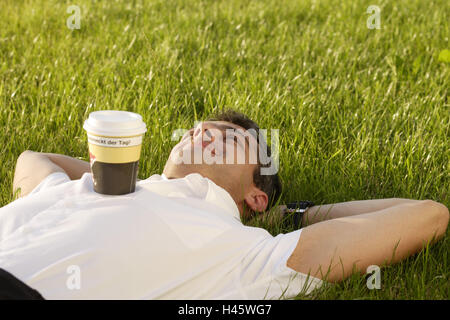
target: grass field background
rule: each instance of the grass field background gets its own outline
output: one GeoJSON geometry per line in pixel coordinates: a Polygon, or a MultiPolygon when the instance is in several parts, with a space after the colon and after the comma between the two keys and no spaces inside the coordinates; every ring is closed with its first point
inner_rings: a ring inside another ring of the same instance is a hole
{"type": "MultiPolygon", "coordinates": [[[[161,172],[172,147],[171,134],[176,128],[188,128],[217,110],[230,107],[245,113],[264,128],[280,130],[280,175],[284,185],[283,201],[308,198],[319,204],[356,200],[394,197],[437,200],[449,206],[449,64],[440,52],[449,48],[449,28],[450,4],[446,0],[424,1],[353,1],[349,0],[283,1],[270,0],[258,1],[85,1],[39,1],[1,0],[0,5],[0,174],[0,207],[10,202],[15,161],[22,150],[62,153],[88,161],[87,140],[81,125],[91,111],[106,109],[126,110],[141,113],[148,127],[140,164],[140,179],[161,172]],[[66,25],[68,5],[78,5],[81,10],[81,29],[71,31],[66,25]],[[368,5],[378,5],[381,10],[381,29],[367,29],[368,5]]],[[[327,287],[303,299],[448,299],[450,291],[449,242],[448,232],[444,240],[399,264],[381,270],[381,290],[368,290],[364,276],[355,276],[340,284],[327,287]]],[[[282,231],[277,226],[266,225],[272,235],[282,231]]]]}

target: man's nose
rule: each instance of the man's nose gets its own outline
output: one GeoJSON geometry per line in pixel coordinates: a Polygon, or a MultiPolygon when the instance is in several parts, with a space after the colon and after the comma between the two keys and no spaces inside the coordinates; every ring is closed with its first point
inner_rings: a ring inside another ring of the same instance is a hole
{"type": "Polygon", "coordinates": [[[202,145],[202,148],[204,148],[215,140],[214,129],[216,128],[211,124],[203,122],[199,123],[194,131],[193,137],[194,139],[194,144],[198,145],[202,145]]]}

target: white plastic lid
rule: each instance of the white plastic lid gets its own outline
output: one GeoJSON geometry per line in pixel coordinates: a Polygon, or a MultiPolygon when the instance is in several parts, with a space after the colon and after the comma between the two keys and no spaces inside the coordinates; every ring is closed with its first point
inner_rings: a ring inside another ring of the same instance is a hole
{"type": "Polygon", "coordinates": [[[91,134],[115,137],[126,136],[131,136],[143,134],[147,131],[146,125],[142,120],[141,115],[132,112],[112,110],[105,110],[103,111],[96,111],[89,114],[89,118],[84,123],[83,128],[91,134]]]}

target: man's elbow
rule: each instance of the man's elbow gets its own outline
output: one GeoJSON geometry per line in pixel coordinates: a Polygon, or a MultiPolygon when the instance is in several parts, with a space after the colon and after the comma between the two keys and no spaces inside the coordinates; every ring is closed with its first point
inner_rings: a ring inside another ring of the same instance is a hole
{"type": "Polygon", "coordinates": [[[21,178],[21,173],[23,165],[23,164],[26,160],[26,159],[34,152],[30,150],[26,150],[22,152],[17,159],[15,169],[13,185],[15,190],[16,185],[21,178]]]}
{"type": "Polygon", "coordinates": [[[14,194],[16,198],[22,196],[21,187],[21,183],[24,178],[22,174],[23,168],[22,170],[23,163],[32,151],[28,150],[26,150],[21,153],[17,159],[13,178],[13,194],[14,194]]]}
{"type": "Polygon", "coordinates": [[[440,215],[448,221],[449,217],[449,211],[447,207],[443,204],[439,202],[432,200],[424,200],[424,202],[431,206],[433,206],[437,208],[440,215]]]}
{"type": "Polygon", "coordinates": [[[34,152],[30,150],[26,150],[22,152],[19,156],[17,160],[17,164],[18,163],[24,159],[26,157],[32,153],[34,152]]]}
{"type": "Polygon", "coordinates": [[[36,154],[39,152],[32,151],[30,150],[26,150],[22,152],[17,159],[16,164],[16,170],[15,168],[16,174],[18,169],[21,169],[21,167],[24,162],[28,162],[30,160],[28,160],[32,154],[36,154]]]}
{"type": "Polygon", "coordinates": [[[15,169],[13,180],[13,192],[14,198],[18,198],[22,197],[26,195],[31,191],[30,187],[34,187],[30,184],[34,182],[31,176],[37,174],[41,171],[36,169],[33,165],[39,162],[40,158],[39,156],[39,152],[35,152],[30,150],[26,150],[21,153],[17,159],[15,169]]]}
{"type": "Polygon", "coordinates": [[[430,207],[430,212],[433,212],[434,221],[436,222],[437,230],[437,237],[440,238],[445,234],[449,221],[450,216],[448,208],[443,204],[433,200],[424,200],[423,202],[425,205],[430,207]]]}

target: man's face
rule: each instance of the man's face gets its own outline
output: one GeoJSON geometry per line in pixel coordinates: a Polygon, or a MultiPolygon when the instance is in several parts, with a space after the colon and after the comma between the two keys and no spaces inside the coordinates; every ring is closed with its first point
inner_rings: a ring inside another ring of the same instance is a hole
{"type": "Polygon", "coordinates": [[[169,178],[180,178],[192,173],[198,173],[208,178],[229,192],[233,198],[237,203],[242,202],[246,193],[254,186],[253,181],[253,173],[257,166],[257,142],[251,131],[226,121],[209,121],[199,123],[196,127],[192,128],[185,133],[177,145],[172,150],[163,172],[169,178]]]}

